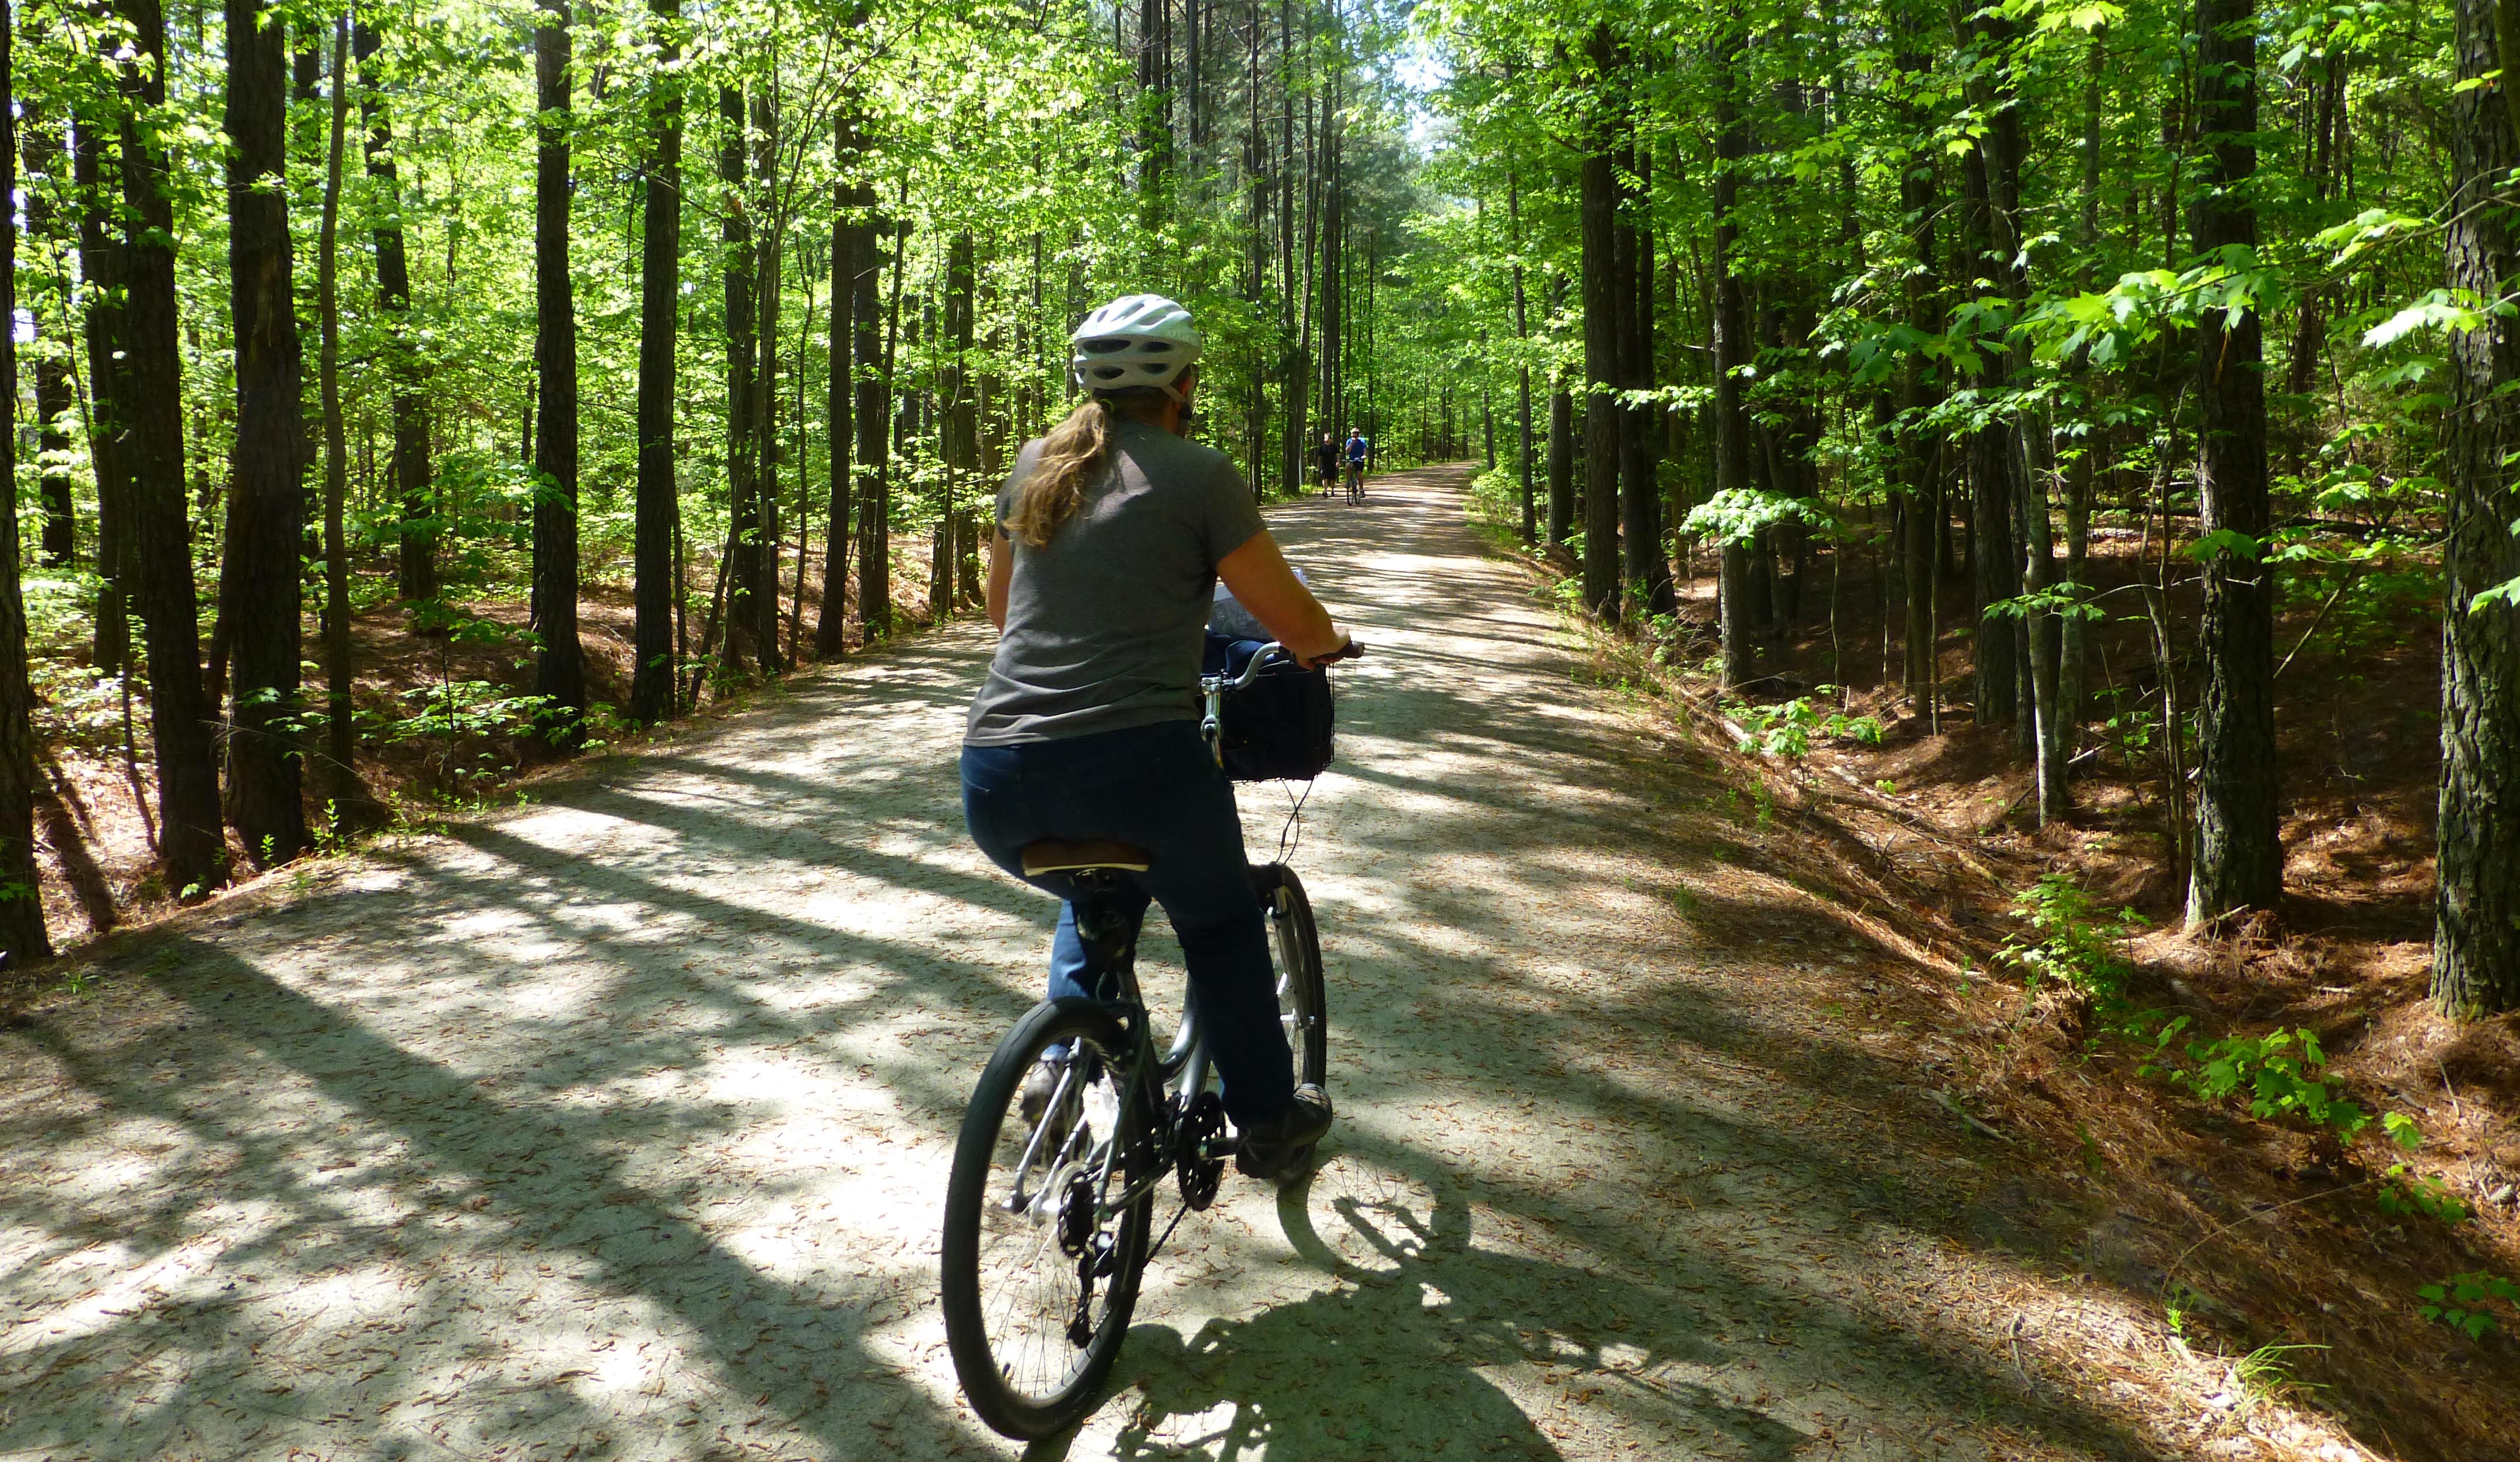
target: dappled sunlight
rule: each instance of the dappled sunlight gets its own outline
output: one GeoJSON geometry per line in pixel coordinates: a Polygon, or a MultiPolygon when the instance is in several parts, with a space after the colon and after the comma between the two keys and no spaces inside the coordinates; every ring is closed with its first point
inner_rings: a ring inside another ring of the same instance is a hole
{"type": "MultiPolygon", "coordinates": [[[[63,1004],[0,1038],[0,1450],[36,1455],[325,1454],[619,1457],[1014,1455],[962,1408],[933,1302],[938,1220],[960,1109],[996,1039],[1037,996],[1055,903],[992,869],[963,836],[953,754],[987,635],[966,624],[796,680],[751,713],[539,783],[536,802],[266,885],[278,906],[254,918],[195,915],[106,956],[109,1001],[63,1004]]],[[[1823,1018],[1801,1006],[1798,971],[1900,960],[1759,860],[1754,819],[1645,720],[1576,679],[1552,609],[1475,552],[1444,477],[1385,481],[1360,513],[1314,499],[1272,519],[1370,652],[1340,671],[1340,760],[1304,800],[1296,866],[1322,919],[1337,1124],[1317,1173],[1282,1194],[1238,1177],[1157,1256],[1107,1402],[1048,1455],[1078,1457],[2092,1457],[2135,1451],[2135,1433],[2056,1381],[2056,1354],[2158,1345],[2138,1313],[2102,1286],[2053,1277],[2003,1250],[2018,1207],[1954,1201],[1919,1171],[1997,1175],[1951,1137],[1907,1072],[1864,1040],[1892,1008],[1823,1018]]],[[[1277,787],[1243,793],[1249,846],[1277,846],[1290,807],[1277,787]]],[[[1179,1001],[1178,947],[1150,929],[1142,967],[1158,1003],[1179,1001]]]]}

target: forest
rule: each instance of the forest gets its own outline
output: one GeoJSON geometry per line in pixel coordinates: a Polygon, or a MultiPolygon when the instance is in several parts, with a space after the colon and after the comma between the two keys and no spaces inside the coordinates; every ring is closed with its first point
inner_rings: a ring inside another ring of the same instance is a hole
{"type": "MultiPolygon", "coordinates": [[[[879,655],[979,609],[989,503],[1019,447],[1068,410],[1067,331],[1115,293],[1177,297],[1209,340],[1194,434],[1232,457],[1263,503],[1311,492],[1313,444],[1362,432],[1380,471],[1464,463],[1471,520],[1600,646],[1607,676],[1783,779],[1938,850],[1888,875],[1905,904],[2016,982],[2071,990],[2073,1029],[2311,1142],[2318,1171],[2374,1118],[2333,1093],[2321,1051],[2380,1030],[2442,1054],[2353,1081],[2447,1088],[2474,1195],[2402,1168],[2362,1179],[2434,1219],[2513,1206],[2520,1068],[2520,314],[2510,291],[2520,173],[2520,12],[2481,0],[1996,0],[1993,4],[1408,0],[13,0],[0,66],[11,503],[0,517],[0,948],[15,971],[274,870],[520,796],[518,778],[748,706],[809,666],[879,655]]],[[[2432,1311],[2520,1322],[2520,1288],[2476,1270],[2432,1311]]]]}
{"type": "Polygon", "coordinates": [[[978,503],[1063,402],[1062,325],[1115,288],[1168,289],[1198,312],[1224,360],[1201,427],[1265,497],[1301,491],[1315,434],[1366,430],[1382,465],[1478,455],[1490,513],[1525,542],[1566,553],[1584,605],[1742,695],[1807,709],[1814,685],[1879,702],[1873,724],[2009,728],[2036,824],[2072,820],[2109,783],[2146,805],[2149,858],[2189,925],[2278,909],[2323,756],[2354,779],[2355,748],[2294,749],[2362,710],[2283,703],[2286,684],[2345,675],[2436,728],[2402,728],[2411,776],[2438,735],[2439,803],[2406,811],[2438,844],[2432,994],[2445,1011],[2485,1016],[2520,1005],[2520,828],[2511,824],[2513,506],[2504,489],[2500,187],[2512,111],[2492,16],[2415,4],[2311,8],[2008,4],[1954,16],[1930,7],[1678,9],[1586,19],[1540,6],[1059,5],[986,7],[406,7],[354,14],[29,3],[13,31],[18,544],[8,831],[15,949],[48,948],[43,923],[102,926],[586,745],[967,607],[976,590],[978,503]]]}
{"type": "Polygon", "coordinates": [[[1391,297],[1417,201],[1396,90],[1376,68],[1398,42],[1398,19],[1298,6],[1169,9],[1086,6],[436,8],[301,14],[282,7],[20,6],[13,34],[21,435],[14,738],[10,949],[40,954],[49,923],[95,930],[496,785],[517,771],[972,606],[980,516],[1016,445],[1063,407],[1065,332],[1091,301],[1123,288],[1168,289],[1194,307],[1223,358],[1207,413],[1262,495],[1295,490],[1307,433],[1405,421],[1412,449],[1465,439],[1469,396],[1436,380],[1449,361],[1394,341],[1424,329],[1420,297],[1391,297]],[[24,827],[38,801],[51,855],[40,873],[24,827]]]}

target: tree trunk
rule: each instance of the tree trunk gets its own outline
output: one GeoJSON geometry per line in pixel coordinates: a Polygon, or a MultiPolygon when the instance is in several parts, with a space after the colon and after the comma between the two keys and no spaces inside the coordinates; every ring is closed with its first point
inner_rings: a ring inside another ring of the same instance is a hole
{"type": "Polygon", "coordinates": [[[973,240],[968,230],[956,233],[949,242],[942,343],[948,350],[940,383],[943,411],[941,447],[948,487],[946,509],[938,527],[943,550],[940,578],[931,585],[931,616],[938,617],[961,599],[959,588],[965,558],[974,550],[968,524],[961,521],[956,507],[971,498],[978,462],[978,418],[969,360],[974,342],[976,274],[973,240]]]}
{"type": "MultiPolygon", "coordinates": [[[[1676,613],[1677,605],[1657,474],[1662,407],[1633,405],[1627,408],[1622,458],[1624,530],[1629,582],[1640,589],[1645,609],[1656,616],[1676,613]]],[[[1630,361],[1626,381],[1632,389],[1649,388],[1655,385],[1654,236],[1649,225],[1652,170],[1649,150],[1639,149],[1632,166],[1643,193],[1633,200],[1638,216],[1629,228],[1634,240],[1634,266],[1627,284],[1630,361]]]]}
{"type": "MultiPolygon", "coordinates": [[[[1900,519],[1905,649],[1904,681],[1912,703],[1936,728],[1939,722],[1939,676],[1936,563],[1945,512],[1937,449],[1923,437],[1922,420],[1940,398],[1923,360],[1912,353],[1903,366],[1901,406],[1907,422],[1901,433],[1902,510],[1900,519]]],[[[1924,338],[1941,333],[1942,320],[1933,273],[1941,259],[1935,226],[1938,187],[1931,156],[1912,160],[1900,178],[1900,207],[1910,239],[1911,262],[1904,272],[1905,311],[1909,326],[1924,338]]],[[[1922,51],[1908,48],[1917,37],[1905,35],[1897,69],[1910,80],[1923,76],[1932,63],[1922,51]]],[[[1924,125],[1923,108],[1904,107],[1902,117],[1912,128],[1924,125]]]]}
{"type": "MultiPolygon", "coordinates": [[[[72,478],[68,468],[68,438],[61,424],[77,407],[69,361],[72,348],[68,298],[58,321],[62,336],[59,348],[39,355],[33,368],[40,516],[39,562],[50,567],[69,566],[76,558],[75,512],[72,478]]],[[[24,204],[28,233],[58,245],[60,241],[63,145],[55,118],[23,103],[24,204]]],[[[29,309],[34,339],[40,340],[46,323],[29,309]]]]}
{"type": "MultiPolygon", "coordinates": [[[[2282,855],[2278,835],[2278,781],[2272,701],[2272,563],[2263,552],[2270,522],[2260,317],[2251,309],[2232,323],[2223,311],[2205,311],[2198,328],[2197,391],[2200,403],[2200,527],[2205,535],[2237,534],[2241,542],[2222,545],[2205,560],[2201,643],[2205,674],[2201,704],[2196,843],[2187,910],[2191,923],[2244,908],[2271,909],[2281,891],[2282,855]]],[[[2257,243],[2256,216],[2246,191],[2256,167],[2255,0],[2198,0],[2196,76],[2200,134],[2207,146],[2206,186],[2193,208],[2190,231],[2199,253],[2257,243]]]]}
{"type": "Polygon", "coordinates": [[[776,117],[766,92],[757,92],[751,100],[754,198],[767,222],[756,238],[753,275],[756,312],[753,339],[757,358],[752,380],[753,496],[756,509],[755,591],[750,606],[757,665],[764,676],[778,675],[785,667],[779,645],[779,585],[783,532],[780,510],[777,364],[784,277],[783,256],[786,214],[779,202],[774,173],[778,140],[776,117]]]}
{"type": "Polygon", "coordinates": [[[858,609],[862,643],[870,643],[888,634],[893,626],[889,577],[891,389],[889,351],[885,348],[883,312],[878,299],[879,273],[886,261],[877,241],[892,238],[893,297],[897,307],[904,244],[889,220],[871,213],[852,290],[856,362],[855,424],[857,433],[859,590],[858,609]]]}
{"type": "MultiPolygon", "coordinates": [[[[2102,87],[2105,76],[2107,26],[2095,26],[2087,45],[2079,237],[2083,257],[2078,285],[2089,294],[2096,281],[2092,263],[2099,247],[2098,201],[2102,169],[2103,121],[2102,87]]],[[[2077,606],[2087,602],[2089,590],[2084,578],[2088,561],[2091,515],[2101,437],[2097,431],[2087,433],[2068,470],[2067,547],[2064,580],[2069,595],[2077,606]]],[[[2066,751],[2070,757],[2084,718],[2089,675],[2090,620],[2086,614],[2071,614],[2062,624],[2055,713],[2068,740],[2066,751]]],[[[2075,370],[2084,372],[2087,362],[2077,360],[2075,370]]]]}
{"type": "MultiPolygon", "coordinates": [[[[13,472],[0,486],[0,963],[15,971],[50,955],[33,843],[33,797],[37,773],[32,717],[33,697],[27,676],[25,613],[21,589],[17,488],[13,472]]],[[[14,98],[14,23],[0,15],[0,200],[16,196],[18,148],[11,103],[14,98]]],[[[16,319],[17,233],[14,210],[0,207],[0,321],[16,319]]],[[[15,443],[18,389],[15,330],[0,338],[0,421],[15,443]]]]}
{"type": "Polygon", "coordinates": [[[330,73],[330,122],[318,241],[319,399],[325,441],[324,536],[326,594],[323,632],[327,680],[326,754],[318,780],[337,832],[373,820],[379,810],[355,772],[355,714],[350,627],[349,563],[345,526],[347,453],[338,379],[339,340],[338,236],[348,106],[348,20],[336,23],[330,73]]]}
{"type": "Polygon", "coordinates": [[[229,556],[222,564],[223,596],[232,607],[233,687],[227,754],[229,816],[257,866],[289,861],[308,846],[296,721],[300,676],[299,559],[303,535],[303,472],[309,455],[302,410],[302,351],[294,311],[292,244],[285,205],[287,61],[284,27],[260,0],[226,0],[226,20],[229,252],[237,413],[231,463],[229,556]]]}
{"type": "Polygon", "coordinates": [[[100,673],[123,676],[130,670],[128,591],[131,580],[130,487],[127,460],[121,444],[128,428],[121,361],[123,323],[121,301],[125,265],[120,241],[112,226],[112,180],[106,176],[103,125],[93,117],[75,120],[72,145],[73,181],[80,197],[79,256],[84,311],[81,334],[88,370],[90,459],[98,494],[97,570],[100,577],[91,661],[100,673]]]}
{"type": "MultiPolygon", "coordinates": [[[[828,340],[827,424],[829,498],[823,595],[816,625],[813,650],[818,659],[835,658],[844,649],[846,617],[845,593],[853,488],[856,376],[851,364],[851,350],[857,325],[858,281],[872,254],[870,214],[874,201],[872,188],[856,175],[863,162],[863,108],[853,93],[841,105],[834,122],[833,153],[839,179],[834,182],[828,340]]],[[[863,7],[852,10],[851,17],[863,24],[863,7]]]]}
{"type": "Polygon", "coordinates": [[[1573,530],[1573,471],[1575,431],[1572,393],[1561,383],[1551,392],[1548,472],[1548,542],[1552,545],[1563,545],[1573,530]]]}
{"type": "Polygon", "coordinates": [[[119,67],[124,288],[119,334],[123,434],[114,451],[129,475],[131,593],[142,619],[149,662],[153,731],[158,780],[161,856],[167,888],[188,898],[224,881],[226,858],[211,719],[202,687],[199,616],[187,511],[172,200],[161,180],[166,161],[139,118],[165,105],[164,24],[158,0],[117,0],[117,9],[135,36],[135,53],[119,67]]]}
{"type": "Polygon", "coordinates": [[[755,418],[758,309],[754,295],[754,253],[749,211],[744,198],[746,116],[742,90],[732,86],[719,87],[716,109],[721,127],[716,175],[722,187],[720,204],[726,411],[726,466],[729,487],[729,525],[724,550],[728,582],[723,660],[729,666],[740,666],[739,635],[756,642],[757,604],[772,594],[757,483],[762,464],[755,418]]]}
{"type": "MultiPolygon", "coordinates": [[[[1738,170],[1749,150],[1749,137],[1735,96],[1747,37],[1738,7],[1728,7],[1722,25],[1713,121],[1716,132],[1716,162],[1712,183],[1713,224],[1712,266],[1716,281],[1713,327],[1715,487],[1718,494],[1746,494],[1750,487],[1751,427],[1736,371],[1751,360],[1747,303],[1736,268],[1738,170]]],[[[1720,644],[1724,684],[1742,687],[1757,677],[1757,648],[1768,623],[1766,595],[1754,581],[1751,543],[1730,534],[1722,544],[1719,571],[1720,644]]]]}
{"type": "Polygon", "coordinates": [[[535,31],[537,109],[535,252],[536,317],[535,399],[539,414],[532,458],[536,483],[533,512],[533,626],[539,641],[536,693],[549,699],[548,739],[556,746],[574,747],[581,742],[587,699],[584,660],[578,629],[579,557],[579,388],[569,239],[571,204],[571,17],[566,0],[542,0],[543,23],[535,31]]]}
{"type": "MultiPolygon", "coordinates": [[[[676,332],[678,324],[683,85],[677,72],[660,72],[648,101],[651,144],[645,171],[641,267],[642,290],[636,415],[637,462],[634,547],[634,671],[630,698],[632,717],[649,724],[675,713],[674,612],[684,589],[675,576],[675,541],[679,526],[679,495],[674,436],[676,332]]],[[[681,0],[650,0],[652,15],[678,33],[681,0]]],[[[680,47],[667,40],[664,59],[677,60],[680,47]]]]}
{"type": "Polygon", "coordinates": [[[1539,538],[1534,485],[1532,388],[1528,354],[1529,330],[1525,274],[1521,253],[1523,244],[1518,174],[1509,166],[1508,176],[1510,236],[1514,256],[1511,273],[1512,301],[1518,352],[1516,376],[1517,468],[1520,503],[1520,535],[1525,544],[1535,544],[1539,538]]]}
{"type": "Polygon", "coordinates": [[[426,403],[420,388],[421,371],[408,326],[411,287],[389,118],[382,104],[374,63],[381,44],[375,27],[361,22],[354,29],[353,52],[360,67],[367,175],[376,183],[378,218],[373,235],[380,308],[386,318],[390,343],[385,353],[391,388],[392,445],[389,472],[402,512],[399,541],[398,591],[404,600],[428,600],[436,597],[435,538],[426,403]]]}
{"type": "MultiPolygon", "coordinates": [[[[1981,725],[2003,724],[2017,715],[2019,693],[2016,620],[1988,615],[1991,607],[2018,596],[2021,562],[2014,549],[2012,527],[2017,510],[2013,444],[2008,424],[1992,421],[1967,434],[1965,453],[1970,534],[1972,696],[1974,720],[1981,725]]],[[[1962,159],[1964,254],[1973,277],[2000,279],[2008,275],[2008,254],[2002,251],[2003,216],[1992,193],[1997,166],[1991,137],[1980,140],[1962,159]]],[[[2002,390],[2007,378],[2006,354],[2000,341],[1979,341],[1980,362],[1970,382],[1983,396],[2002,390]]],[[[1974,88],[1985,107],[1995,105],[1987,88],[1974,88]]]]}
{"type": "Polygon", "coordinates": [[[1619,480],[1622,411],[1615,397],[1621,382],[1618,322],[1620,297],[1615,256],[1618,196],[1615,151],[1621,105],[1615,96],[1616,46],[1606,23],[1597,23],[1586,45],[1594,75],[1593,115],[1581,167],[1579,192],[1586,408],[1586,443],[1582,590],[1585,603],[1595,614],[1614,624],[1620,619],[1619,554],[1619,480]]]}
{"type": "MultiPolygon", "coordinates": [[[[2508,527],[2520,515],[2509,460],[2520,439],[2520,417],[2508,385],[2520,376],[2520,330],[2507,318],[2492,315],[2481,328],[2450,337],[2453,404],[2448,415],[2445,474],[2452,486],[2443,659],[2443,767],[2438,819],[2439,868],[2431,996],[2446,1015],[2471,1020],[2520,1007],[2520,603],[2472,604],[2477,592],[2520,581],[2520,544],[2508,527]]],[[[2506,179],[2520,157],[2507,101],[2519,90],[2510,71],[2491,83],[2482,79],[2499,65],[2498,16],[2491,0],[2459,0],[2455,8],[2457,76],[2469,88],[2451,97],[2453,192],[2447,238],[2449,285],[2490,299],[2515,272],[2506,179]]]]}

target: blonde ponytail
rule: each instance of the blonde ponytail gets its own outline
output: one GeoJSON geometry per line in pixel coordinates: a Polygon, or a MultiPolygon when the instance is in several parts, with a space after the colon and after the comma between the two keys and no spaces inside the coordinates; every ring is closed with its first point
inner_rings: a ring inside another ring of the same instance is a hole
{"type": "Polygon", "coordinates": [[[1157,388],[1132,388],[1091,394],[1044,437],[1031,473],[1017,485],[1006,527],[1013,538],[1035,549],[1046,547],[1060,528],[1082,509],[1085,492],[1108,465],[1110,429],[1115,412],[1140,419],[1150,415],[1174,398],[1157,388]]]}
{"type": "Polygon", "coordinates": [[[1109,407],[1100,396],[1089,396],[1045,437],[1032,470],[1016,489],[1008,524],[1010,534],[1032,548],[1046,547],[1059,528],[1082,508],[1084,490],[1101,473],[1108,461],[1109,407]]]}

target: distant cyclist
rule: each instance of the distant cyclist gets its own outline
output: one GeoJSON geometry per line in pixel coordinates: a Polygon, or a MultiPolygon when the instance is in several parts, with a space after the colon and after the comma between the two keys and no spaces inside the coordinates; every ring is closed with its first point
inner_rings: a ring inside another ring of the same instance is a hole
{"type": "Polygon", "coordinates": [[[1334,432],[1326,430],[1314,452],[1317,478],[1321,488],[1327,496],[1338,482],[1340,450],[1334,432]]]}
{"type": "Polygon", "coordinates": [[[1348,497],[1351,502],[1361,501],[1364,494],[1364,481],[1372,444],[1360,429],[1349,437],[1345,445],[1348,497]]]}

